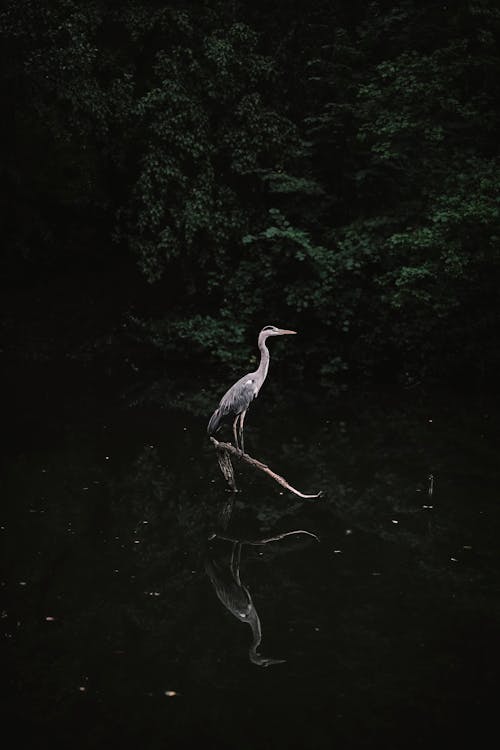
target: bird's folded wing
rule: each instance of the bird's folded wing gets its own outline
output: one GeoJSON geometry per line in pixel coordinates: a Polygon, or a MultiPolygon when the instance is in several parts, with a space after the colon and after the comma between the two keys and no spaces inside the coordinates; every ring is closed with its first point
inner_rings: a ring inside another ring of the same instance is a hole
{"type": "Polygon", "coordinates": [[[219,407],[222,415],[234,414],[235,415],[247,409],[252,400],[256,395],[256,391],[255,380],[250,376],[245,376],[235,383],[226,393],[221,400],[219,407]]]}

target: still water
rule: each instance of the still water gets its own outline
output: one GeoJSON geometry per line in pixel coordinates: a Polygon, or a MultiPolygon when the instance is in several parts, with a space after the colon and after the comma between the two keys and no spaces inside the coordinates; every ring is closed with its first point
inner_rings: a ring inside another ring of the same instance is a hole
{"type": "Polygon", "coordinates": [[[357,393],[329,398],[319,392],[278,394],[267,383],[246,421],[246,449],[305,493],[322,492],[318,500],[302,500],[250,467],[234,462],[239,493],[229,493],[204,430],[209,414],[230,381],[205,389],[196,378],[165,377],[145,384],[69,362],[61,369],[40,364],[11,374],[1,511],[4,726],[13,726],[16,747],[127,748],[283,748],[435,747],[448,740],[455,746],[472,746],[495,717],[500,649],[498,408],[485,397],[403,391],[357,393]]]}

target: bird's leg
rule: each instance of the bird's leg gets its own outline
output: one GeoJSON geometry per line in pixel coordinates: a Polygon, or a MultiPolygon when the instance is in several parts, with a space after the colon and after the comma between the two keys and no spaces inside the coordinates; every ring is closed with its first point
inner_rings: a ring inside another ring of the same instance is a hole
{"type": "Polygon", "coordinates": [[[239,542],[235,540],[232,545],[231,549],[230,568],[233,578],[235,578],[235,574],[234,572],[236,564],[235,561],[237,547],[239,546],[239,542]]]}
{"type": "Polygon", "coordinates": [[[238,414],[235,419],[233,423],[233,432],[235,444],[236,449],[239,449],[237,433],[237,426],[238,420],[240,415],[238,414]]]}
{"type": "Polygon", "coordinates": [[[243,426],[246,413],[246,410],[240,414],[239,429],[239,434],[241,449],[244,454],[244,445],[243,426]]]}
{"type": "Polygon", "coordinates": [[[240,567],[241,552],[242,544],[239,542],[233,545],[232,549],[231,562],[230,567],[233,578],[238,585],[241,586],[240,573],[239,571],[240,567]]]}

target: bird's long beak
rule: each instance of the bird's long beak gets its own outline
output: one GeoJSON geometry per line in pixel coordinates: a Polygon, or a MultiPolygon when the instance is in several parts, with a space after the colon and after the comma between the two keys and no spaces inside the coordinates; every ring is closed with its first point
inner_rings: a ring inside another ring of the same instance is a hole
{"type": "Polygon", "coordinates": [[[280,329],[279,333],[281,334],[279,335],[291,334],[295,334],[298,332],[291,330],[280,329]]]}

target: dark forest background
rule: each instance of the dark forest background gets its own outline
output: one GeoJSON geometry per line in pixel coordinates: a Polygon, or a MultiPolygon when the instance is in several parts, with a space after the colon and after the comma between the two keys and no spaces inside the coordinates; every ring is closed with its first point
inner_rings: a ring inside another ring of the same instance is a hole
{"type": "Polygon", "coordinates": [[[79,280],[89,274],[118,315],[126,336],[167,360],[206,366],[240,366],[247,361],[261,326],[274,323],[299,330],[301,348],[281,347],[280,354],[296,378],[313,378],[329,387],[353,377],[390,379],[403,383],[471,379],[480,383],[499,375],[500,165],[500,9],[496,0],[440,3],[305,0],[256,3],[222,1],[176,2],[81,0],[14,0],[0,10],[1,85],[4,154],[1,165],[2,269],[5,284],[29,305],[21,290],[35,279],[63,279],[54,293],[78,300],[79,280]],[[136,294],[124,304],[117,290],[125,274],[133,276],[136,294]]]}

